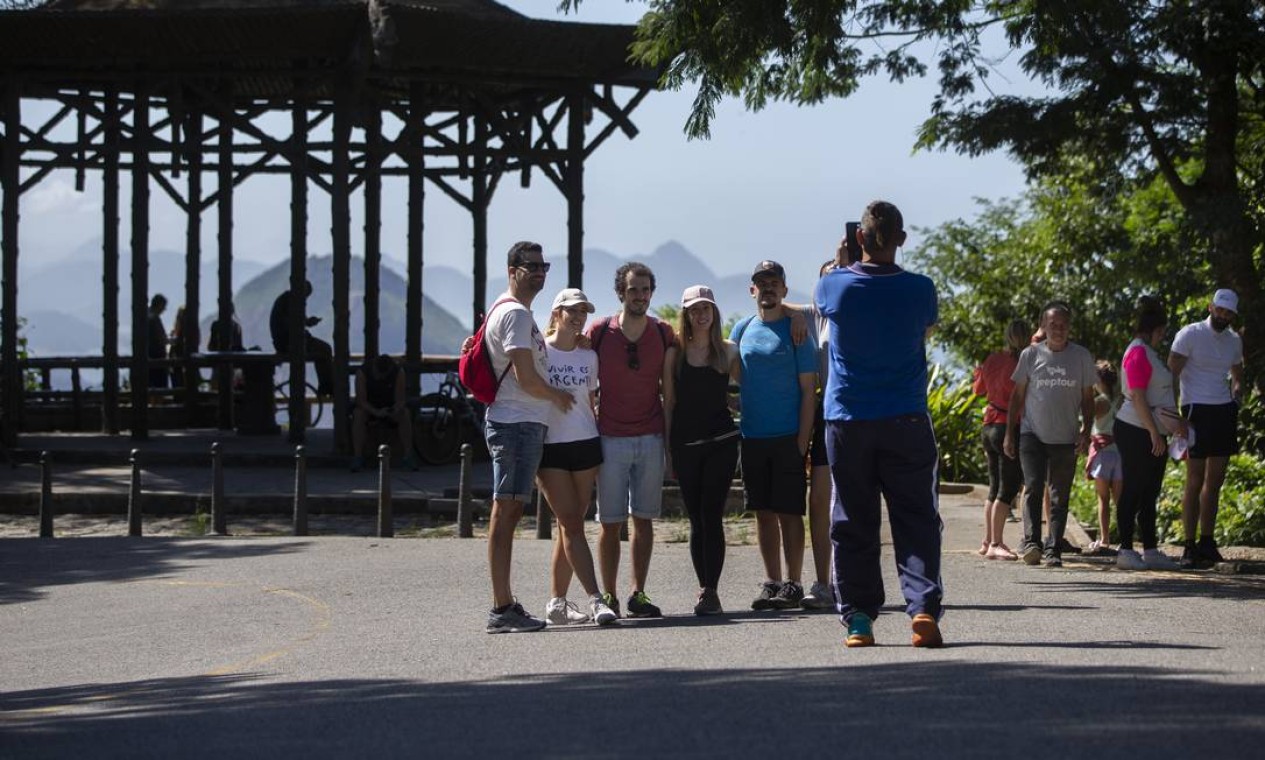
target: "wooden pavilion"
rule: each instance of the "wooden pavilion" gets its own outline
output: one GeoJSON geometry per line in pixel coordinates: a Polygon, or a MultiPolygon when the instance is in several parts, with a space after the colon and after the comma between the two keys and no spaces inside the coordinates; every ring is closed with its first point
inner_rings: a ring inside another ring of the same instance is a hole
{"type": "MultiPolygon", "coordinates": [[[[146,345],[150,195],[153,188],[168,195],[187,216],[184,332],[197,345],[203,214],[214,208],[218,245],[218,319],[231,318],[234,188],[255,174],[285,175],[290,181],[290,290],[302,293],[309,248],[307,220],[311,189],[323,190],[331,204],[335,367],[349,365],[349,273],[351,258],[351,203],[358,190],[364,205],[365,354],[378,352],[382,182],[394,176],[407,179],[407,297],[405,361],[411,394],[417,393],[422,359],[423,226],[426,189],[437,188],[471,213],[474,289],[470,308],[477,319],[487,300],[489,204],[501,178],[515,173],[525,187],[537,170],[560,190],[568,206],[568,283],[581,286],[585,158],[616,131],[636,136],[630,114],[657,82],[657,72],[628,63],[632,27],[531,20],[490,0],[52,0],[36,10],[0,11],[0,168],[3,293],[0,318],[4,444],[14,446],[23,402],[23,374],[18,358],[19,196],[57,169],[72,170],[80,191],[90,170],[103,176],[103,431],[120,432],[120,364],[139,380],[149,373],[146,345]],[[130,178],[131,357],[118,353],[121,177],[130,178]],[[51,116],[35,124],[24,120],[23,101],[52,103],[51,116]],[[289,125],[288,135],[273,125],[280,113],[289,125]]],[[[347,373],[335,372],[334,417],[336,446],[347,447],[347,373]]],[[[145,382],[131,383],[130,433],[137,440],[149,435],[145,382]]],[[[303,388],[303,341],[295,340],[287,358],[291,388],[303,388]]],[[[291,397],[291,441],[303,441],[302,393],[291,397]]],[[[218,404],[220,427],[231,427],[232,391],[222,383],[218,404]]],[[[294,298],[290,312],[290,335],[303,334],[304,299],[294,298]]],[[[196,373],[185,371],[190,420],[196,373]]]]}

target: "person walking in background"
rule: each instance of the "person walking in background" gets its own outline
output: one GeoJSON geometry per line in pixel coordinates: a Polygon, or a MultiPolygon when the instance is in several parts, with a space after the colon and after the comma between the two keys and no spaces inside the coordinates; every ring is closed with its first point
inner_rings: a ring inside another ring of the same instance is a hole
{"type": "Polygon", "coordinates": [[[598,426],[601,437],[603,459],[598,476],[599,562],[605,604],[620,613],[617,583],[621,550],[621,532],[631,516],[631,584],[626,613],[631,617],[661,617],[661,612],[645,592],[654,539],[653,521],[660,516],[665,465],[664,418],[661,387],[667,351],[676,341],[671,327],[647,312],[656,286],[654,273],[644,264],[629,261],[615,272],[615,292],[622,306],[616,315],[594,321],[587,333],[598,358],[599,383],[598,426]]]}
{"type": "Polygon", "coordinates": [[[545,332],[548,362],[547,379],[550,385],[573,395],[575,403],[565,412],[557,407],[551,408],[537,479],[547,501],[559,524],[551,559],[551,598],[546,607],[546,620],[551,626],[593,621],[600,625],[613,624],[619,616],[602,600],[595,574],[593,558],[585,533],[585,517],[589,508],[602,454],[594,407],[598,378],[597,354],[590,349],[577,347],[577,340],[595,307],[581,290],[566,287],[553,300],[549,322],[545,332]],[[588,596],[587,615],[565,597],[574,572],[588,596]]]}
{"type": "Polygon", "coordinates": [[[827,451],[835,487],[831,534],[834,547],[834,590],[841,621],[847,629],[846,647],[874,645],[873,623],[886,600],[881,570],[881,504],[886,501],[901,585],[916,647],[938,647],[944,643],[939,625],[944,589],[940,575],[942,528],[937,499],[938,452],[927,403],[926,339],[938,321],[937,294],[930,278],[903,270],[894,260],[906,239],[901,212],[890,202],[874,201],[866,207],[855,238],[862,248],[862,260],[829,272],[818,281],[814,302],[830,324],[829,348],[830,368],[825,400],[827,451]]]}
{"type": "Polygon", "coordinates": [[[571,392],[549,385],[547,346],[531,314],[531,303],[544,286],[549,266],[544,260],[542,245],[524,240],[513,245],[507,255],[508,290],[494,303],[485,320],[484,335],[495,375],[501,379],[494,401],[486,408],[485,437],[492,464],[493,480],[492,510],[488,525],[488,555],[493,601],[486,628],[488,634],[527,632],[542,629],[547,623],[530,615],[512,595],[510,580],[512,548],[515,530],[522,516],[524,503],[530,498],[542,453],[546,431],[544,420],[549,419],[553,409],[566,414],[576,402],[571,392]]]}
{"type": "Polygon", "coordinates": [[[1120,544],[1116,565],[1127,570],[1176,570],[1178,566],[1158,549],[1156,507],[1161,490],[1168,449],[1167,437],[1170,425],[1183,436],[1187,433],[1186,424],[1177,414],[1172,375],[1156,351],[1164,336],[1167,323],[1166,310],[1158,299],[1143,295],[1138,304],[1134,338],[1126,349],[1121,364],[1125,379],[1125,399],[1116,415],[1113,431],[1122,466],[1123,485],[1117,508],[1117,523],[1120,544]],[[1141,555],[1133,548],[1136,525],[1143,548],[1141,555]]]}
{"type": "Polygon", "coordinates": [[[730,336],[739,355],[743,478],[747,509],[756,512],[758,542],[767,577],[751,606],[754,610],[799,608],[804,596],[801,581],[804,547],[807,476],[804,468],[811,440],[815,401],[816,367],[815,336],[807,346],[795,346],[791,333],[792,316],[782,305],[787,292],[784,268],[776,261],[764,260],[755,267],[749,290],[757,305],[757,313],[735,324],[730,336]]]}
{"type": "MultiPolygon", "coordinates": [[[[151,299],[147,316],[147,356],[151,359],[166,359],[168,348],[168,334],[163,324],[161,316],[165,310],[168,302],[164,295],[160,293],[154,295],[151,299]]],[[[151,367],[149,371],[148,384],[149,388],[169,388],[170,370],[165,367],[151,367]]]]}
{"type": "Polygon", "coordinates": [[[972,389],[976,395],[985,397],[987,402],[983,417],[982,442],[987,462],[989,484],[984,509],[985,534],[978,553],[985,558],[993,560],[1017,560],[1017,555],[1004,543],[1003,536],[1005,523],[1022,483],[1023,474],[1018,460],[1005,455],[1003,450],[1010,398],[1015,385],[1011,377],[1017,365],[1019,353],[1029,344],[1029,325],[1021,320],[1014,320],[1007,327],[1005,338],[1008,350],[991,353],[975,371],[972,389]]]}
{"type": "Polygon", "coordinates": [[[1114,424],[1119,405],[1117,388],[1118,374],[1110,361],[1100,360],[1097,364],[1098,382],[1095,386],[1095,418],[1091,433],[1091,441],[1085,469],[1086,477],[1094,482],[1097,500],[1098,537],[1092,541],[1086,549],[1086,554],[1098,554],[1110,548],[1111,503],[1119,504],[1123,482],[1120,455],[1114,440],[1114,424]]]}
{"type": "Polygon", "coordinates": [[[738,459],[740,437],[727,403],[730,380],[738,371],[736,346],[722,337],[720,315],[712,289],[701,284],[684,289],[678,327],[681,343],[668,349],[663,381],[664,407],[670,457],[690,523],[690,555],[699,586],[695,615],[712,615],[724,612],[718,592],[725,556],[725,531],[723,517],[738,459]]]}
{"type": "Polygon", "coordinates": [[[1183,501],[1184,548],[1181,562],[1184,567],[1223,561],[1214,536],[1220,494],[1230,456],[1238,452],[1238,410],[1243,390],[1243,340],[1231,327],[1238,310],[1238,296],[1233,290],[1219,289],[1213,295],[1207,319],[1183,327],[1174,339],[1168,365],[1178,382],[1183,413],[1194,432],[1186,464],[1186,479],[1183,501]]]}
{"type": "Polygon", "coordinates": [[[1094,386],[1097,376],[1094,360],[1088,350],[1068,339],[1071,323],[1071,308],[1060,302],[1052,302],[1042,310],[1041,328],[1047,339],[1022,350],[1012,377],[1015,386],[1009,403],[1004,451],[1009,458],[1020,457],[1025,483],[1025,500],[1023,512],[1024,540],[1020,555],[1027,565],[1042,563],[1049,567],[1062,567],[1061,547],[1067,516],[1069,495],[1075,474],[1077,454],[1087,451],[1094,417],[1094,386]],[[1049,505],[1048,535],[1042,545],[1042,503],[1048,481],[1049,505]],[[1078,415],[1082,421],[1078,432],[1078,415]]]}

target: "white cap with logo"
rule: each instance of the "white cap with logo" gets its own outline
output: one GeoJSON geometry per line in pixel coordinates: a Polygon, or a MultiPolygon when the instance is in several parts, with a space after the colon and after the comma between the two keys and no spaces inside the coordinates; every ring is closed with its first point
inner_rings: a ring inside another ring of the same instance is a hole
{"type": "Polygon", "coordinates": [[[1212,301],[1212,306],[1224,308],[1230,311],[1237,313],[1238,301],[1238,295],[1232,289],[1219,289],[1215,291],[1212,301]]]}

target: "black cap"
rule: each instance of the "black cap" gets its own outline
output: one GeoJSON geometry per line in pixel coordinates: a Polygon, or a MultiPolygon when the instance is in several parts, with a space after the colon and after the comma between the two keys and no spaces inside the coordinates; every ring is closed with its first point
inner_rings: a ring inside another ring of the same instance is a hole
{"type": "Polygon", "coordinates": [[[752,275],[752,280],[761,275],[766,274],[775,276],[785,281],[785,271],[781,264],[775,261],[769,260],[762,260],[756,267],[752,275]]]}

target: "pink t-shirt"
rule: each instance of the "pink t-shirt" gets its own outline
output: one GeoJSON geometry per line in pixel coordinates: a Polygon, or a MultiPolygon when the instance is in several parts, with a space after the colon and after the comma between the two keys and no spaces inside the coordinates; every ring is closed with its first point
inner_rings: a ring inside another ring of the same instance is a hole
{"type": "Polygon", "coordinates": [[[1139,389],[1146,388],[1149,384],[1153,373],[1153,369],[1144,346],[1136,345],[1128,349],[1123,359],[1122,364],[1127,389],[1139,389]]]}
{"type": "Polygon", "coordinates": [[[664,419],[660,385],[667,347],[675,343],[675,335],[670,325],[652,316],[647,316],[648,324],[632,350],[615,316],[594,320],[587,331],[598,354],[599,399],[598,404],[598,430],[602,436],[626,437],[664,434],[664,419]],[[636,363],[636,370],[629,365],[636,363]]]}

